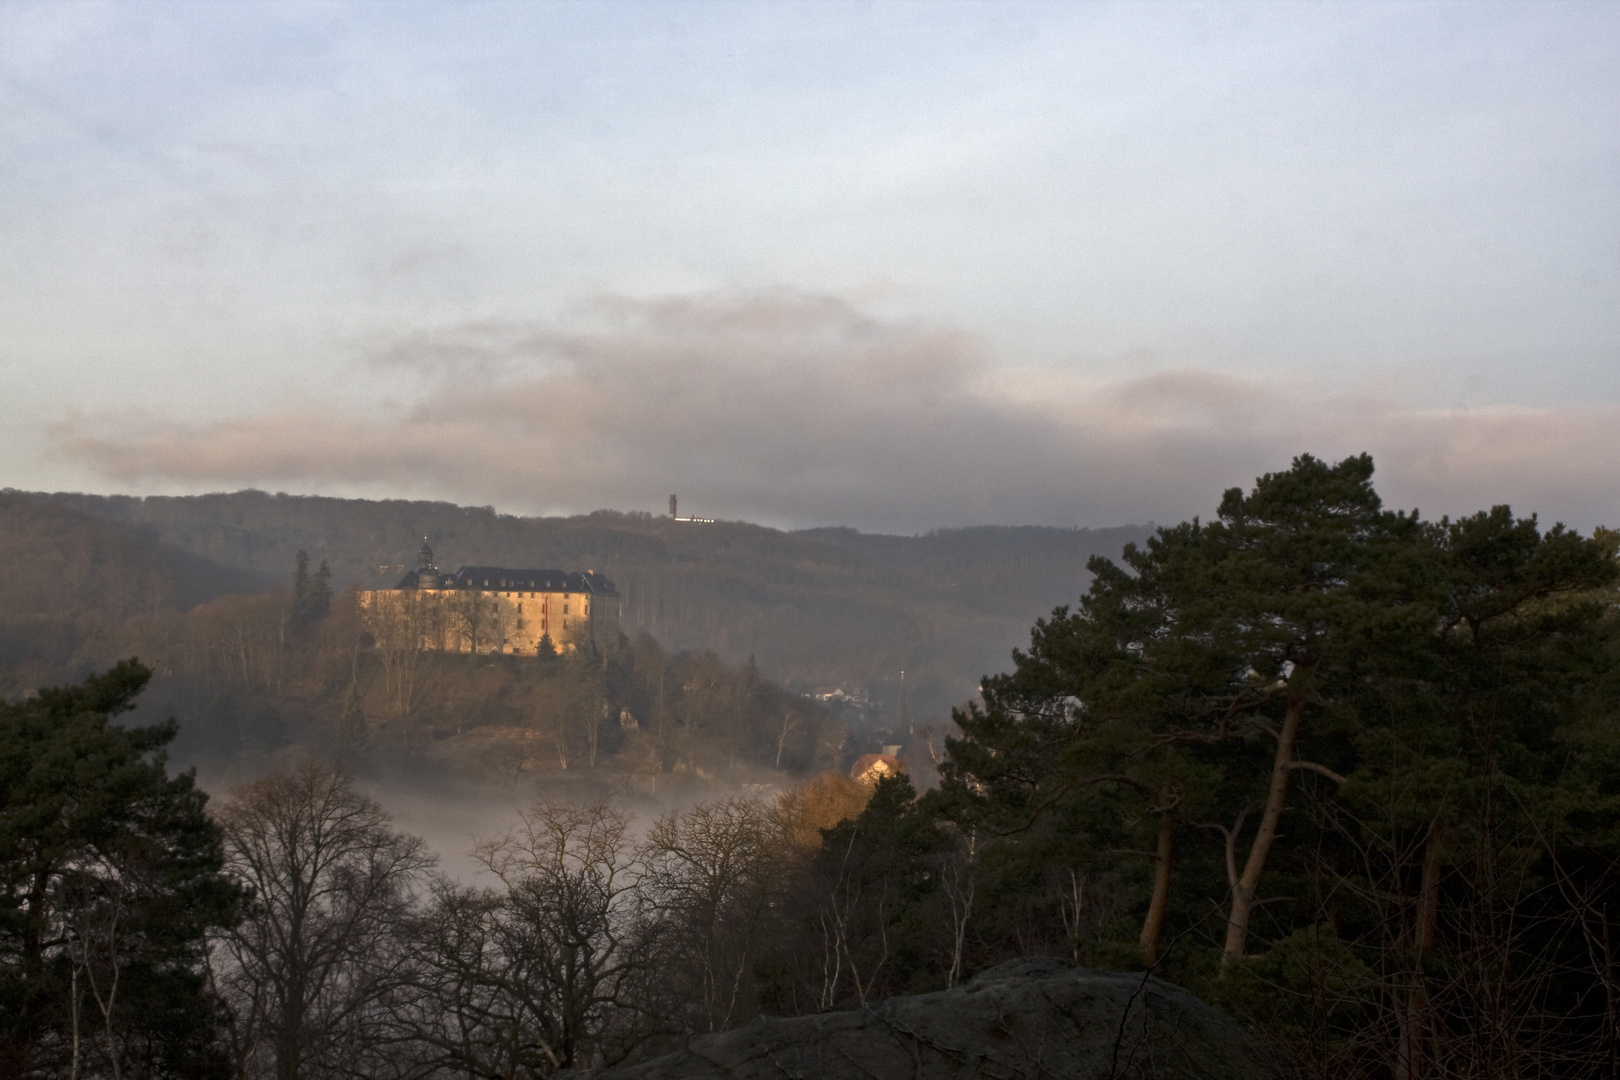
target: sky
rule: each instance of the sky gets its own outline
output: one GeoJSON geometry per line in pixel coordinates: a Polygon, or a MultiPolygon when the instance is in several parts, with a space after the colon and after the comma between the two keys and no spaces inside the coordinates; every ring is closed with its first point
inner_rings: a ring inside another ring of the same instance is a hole
{"type": "Polygon", "coordinates": [[[255,488],[351,496],[433,498],[527,514],[664,509],[672,491],[688,513],[791,527],[842,525],[895,533],[983,523],[1104,526],[1210,515],[1221,493],[1308,453],[1331,459],[1370,450],[1385,501],[1438,517],[1504,503],[1585,529],[1620,517],[1620,4],[1507,3],[594,3],[0,2],[0,487],[156,494],[255,488]]]}

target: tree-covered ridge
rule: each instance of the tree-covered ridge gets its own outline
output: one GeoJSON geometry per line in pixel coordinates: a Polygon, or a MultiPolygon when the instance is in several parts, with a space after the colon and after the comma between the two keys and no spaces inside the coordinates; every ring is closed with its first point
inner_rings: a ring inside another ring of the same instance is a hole
{"type": "Polygon", "coordinates": [[[363,608],[353,589],[332,598],[321,591],[318,573],[310,573],[303,603],[286,590],[220,598],[193,610],[130,623],[119,643],[158,667],[149,705],[187,718],[178,747],[188,758],[232,770],[255,770],[290,746],[380,766],[447,774],[472,783],[513,788],[543,773],[595,783],[626,774],[729,783],[746,773],[761,781],[839,764],[849,732],[819,705],[769,682],[750,661],[734,666],[703,650],[672,653],[646,634],[622,640],[614,651],[528,656],[439,652],[426,647],[414,624],[399,632],[386,605],[363,608]]]}
{"type": "Polygon", "coordinates": [[[16,698],[40,682],[70,678],[133,653],[146,658],[156,674],[144,707],[187,718],[176,749],[188,760],[249,769],[288,746],[421,767],[434,760],[469,778],[513,785],[537,772],[595,769],[712,777],[745,769],[795,773],[839,758],[844,736],[817,706],[772,684],[749,659],[729,665],[705,650],[673,652],[641,634],[608,663],[595,656],[508,658],[436,656],[422,650],[420,638],[363,618],[353,589],[333,594],[330,563],[297,549],[289,560],[290,586],[237,592],[229,587],[255,584],[249,576],[153,539],[147,526],[131,527],[61,506],[17,497],[12,515],[0,519],[0,539],[23,570],[7,576],[10,604],[0,616],[18,655],[0,657],[0,695],[16,698]]]}
{"type": "Polygon", "coordinates": [[[111,662],[109,634],[129,618],[186,609],[225,593],[262,589],[265,583],[252,573],[219,564],[160,540],[154,526],[134,525],[7,490],[0,497],[0,597],[0,696],[11,696],[39,685],[65,678],[76,658],[97,666],[111,662]]]}
{"type": "Polygon", "coordinates": [[[242,492],[198,497],[17,496],[153,530],[166,542],[273,583],[283,581],[299,549],[331,567],[334,586],[392,587],[427,534],[442,562],[594,569],[609,575],[621,592],[626,630],[650,632],[671,649],[709,649],[735,664],[752,654],[770,677],[783,682],[884,686],[906,669],[912,705],[938,717],[974,692],[973,674],[1001,661],[1033,617],[1085,588],[1087,556],[1115,553],[1144,529],[975,528],[945,530],[919,537],[871,536],[842,528],[791,533],[733,521],[696,526],[642,513],[603,512],[567,518],[522,518],[443,503],[355,500],[242,492]]]}

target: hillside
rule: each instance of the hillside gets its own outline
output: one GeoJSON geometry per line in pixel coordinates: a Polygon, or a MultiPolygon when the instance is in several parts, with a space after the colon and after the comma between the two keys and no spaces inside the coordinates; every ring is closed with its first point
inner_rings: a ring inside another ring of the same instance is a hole
{"type": "Polygon", "coordinates": [[[7,571],[0,575],[0,694],[10,695],[51,677],[108,631],[130,617],[183,611],[223,594],[263,589],[270,579],[240,568],[225,566],[160,539],[155,525],[119,522],[66,503],[10,491],[0,492],[0,563],[7,571]]]}
{"type": "Polygon", "coordinates": [[[1074,530],[1025,527],[943,530],[917,537],[872,535],[838,527],[790,533],[743,523],[691,524],[640,513],[601,512],[566,518],[522,518],[445,503],[304,497],[248,492],[191,497],[53,495],[15,496],[142,528],[169,545],[264,580],[286,580],[298,549],[330,563],[336,584],[392,585],[427,535],[443,566],[467,563],[595,569],[608,575],[620,588],[626,632],[649,631],[671,649],[710,648],[734,664],[754,655],[766,676],[793,686],[833,684],[868,688],[879,703],[888,701],[904,668],[913,713],[939,715],[974,693],[980,675],[1005,667],[1009,650],[1025,640],[1032,619],[1076,598],[1086,585],[1085,560],[1092,554],[1113,555],[1147,529],[1074,530]]]}

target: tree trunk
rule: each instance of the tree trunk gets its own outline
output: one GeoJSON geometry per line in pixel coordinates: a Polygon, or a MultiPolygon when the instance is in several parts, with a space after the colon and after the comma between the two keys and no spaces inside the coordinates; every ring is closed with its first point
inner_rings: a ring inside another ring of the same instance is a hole
{"type": "Polygon", "coordinates": [[[295,969],[289,973],[287,998],[278,1028],[275,1032],[275,1069],[277,1080],[299,1080],[302,1072],[302,1060],[303,995],[302,974],[295,969]]]}
{"type": "Polygon", "coordinates": [[[1257,833],[1248,854],[1242,874],[1233,884],[1230,915],[1220,968],[1225,971],[1234,959],[1245,955],[1251,913],[1270,848],[1274,841],[1285,802],[1305,701],[1303,695],[1290,698],[1278,740],[1268,797],[1257,833]]]}
{"type": "Polygon", "coordinates": [[[1155,862],[1154,886],[1149,908],[1140,937],[1140,944],[1146,966],[1150,968],[1158,964],[1160,937],[1170,889],[1174,841],[1175,818],[1173,813],[1167,812],[1161,815],[1155,862]]]}
{"type": "Polygon", "coordinates": [[[1415,956],[1410,988],[1401,1006],[1398,1042],[1394,1074],[1397,1080],[1416,1080],[1428,1074],[1429,1002],[1422,964],[1424,954],[1437,943],[1439,887],[1444,829],[1437,821],[1432,827],[1426,845],[1413,936],[1415,956]]]}

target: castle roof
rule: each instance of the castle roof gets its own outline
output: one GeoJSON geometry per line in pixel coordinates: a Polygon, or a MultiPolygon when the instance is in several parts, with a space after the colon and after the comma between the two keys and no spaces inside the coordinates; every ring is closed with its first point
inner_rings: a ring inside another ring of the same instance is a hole
{"type": "MultiPolygon", "coordinates": [[[[596,595],[617,596],[616,588],[610,580],[594,571],[570,572],[553,569],[517,569],[487,566],[463,566],[453,574],[441,575],[441,587],[447,589],[462,588],[484,590],[518,590],[542,592],[575,592],[596,595]]],[[[402,578],[396,588],[418,588],[421,571],[411,571],[402,578]]]]}

